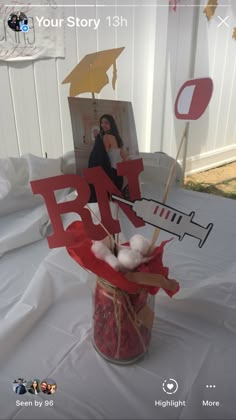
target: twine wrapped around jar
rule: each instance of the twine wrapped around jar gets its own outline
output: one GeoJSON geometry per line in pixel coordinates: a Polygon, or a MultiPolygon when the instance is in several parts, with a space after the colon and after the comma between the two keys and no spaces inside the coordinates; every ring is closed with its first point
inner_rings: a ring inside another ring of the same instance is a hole
{"type": "Polygon", "coordinates": [[[151,332],[154,316],[153,308],[154,304],[154,297],[149,295],[147,291],[143,289],[136,293],[128,293],[112,285],[98,276],[94,294],[93,338],[93,344],[97,351],[107,360],[122,364],[130,363],[136,360],[145,354],[148,349],[151,337],[151,332]]]}

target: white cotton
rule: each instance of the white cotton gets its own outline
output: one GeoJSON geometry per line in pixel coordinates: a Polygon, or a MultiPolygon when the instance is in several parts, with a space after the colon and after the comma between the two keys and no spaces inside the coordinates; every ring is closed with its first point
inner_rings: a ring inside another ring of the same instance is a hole
{"type": "Polygon", "coordinates": [[[111,254],[106,256],[104,261],[114,269],[115,271],[119,271],[121,267],[120,264],[119,260],[114,256],[116,255],[111,254]]]}
{"type": "Polygon", "coordinates": [[[133,236],[132,236],[129,241],[131,249],[136,251],[140,253],[145,256],[146,255],[147,255],[151,246],[151,242],[147,239],[141,235],[137,234],[133,236]]]}
{"type": "Polygon", "coordinates": [[[103,242],[99,241],[94,241],[93,245],[92,245],[91,249],[95,256],[99,259],[106,262],[109,265],[116,271],[119,271],[120,265],[120,264],[117,258],[113,255],[111,251],[103,242]]]}
{"type": "Polygon", "coordinates": [[[110,249],[105,245],[104,244],[103,242],[99,241],[94,241],[94,242],[91,248],[92,251],[96,257],[104,261],[106,256],[110,255],[112,254],[110,249]]]}
{"type": "Polygon", "coordinates": [[[143,257],[140,253],[136,252],[136,251],[126,247],[119,250],[118,255],[118,259],[122,266],[128,270],[132,270],[139,266],[142,263],[147,259],[143,257]]]}

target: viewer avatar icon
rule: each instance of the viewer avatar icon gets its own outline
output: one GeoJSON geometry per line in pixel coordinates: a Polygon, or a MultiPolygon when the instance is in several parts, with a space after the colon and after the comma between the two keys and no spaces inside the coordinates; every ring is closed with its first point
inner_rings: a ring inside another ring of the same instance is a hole
{"type": "Polygon", "coordinates": [[[36,395],[40,393],[40,388],[39,383],[40,383],[39,379],[35,379],[28,381],[26,386],[29,393],[36,395]]]}
{"type": "Polygon", "coordinates": [[[54,394],[57,388],[57,385],[55,381],[51,379],[46,379],[48,380],[43,380],[40,385],[41,391],[45,394],[49,395],[54,394]]]}
{"type": "Polygon", "coordinates": [[[21,395],[26,393],[27,392],[26,387],[26,382],[23,378],[19,378],[16,380],[14,380],[13,385],[13,389],[16,394],[20,394],[21,395]]]}

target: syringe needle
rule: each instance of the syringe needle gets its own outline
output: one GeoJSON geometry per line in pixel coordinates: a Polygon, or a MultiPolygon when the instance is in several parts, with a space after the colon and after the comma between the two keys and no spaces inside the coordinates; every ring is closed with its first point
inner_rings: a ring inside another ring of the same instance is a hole
{"type": "Polygon", "coordinates": [[[119,201],[132,207],[134,206],[134,203],[123,198],[116,195],[112,194],[112,198],[115,200],[119,201]]]}

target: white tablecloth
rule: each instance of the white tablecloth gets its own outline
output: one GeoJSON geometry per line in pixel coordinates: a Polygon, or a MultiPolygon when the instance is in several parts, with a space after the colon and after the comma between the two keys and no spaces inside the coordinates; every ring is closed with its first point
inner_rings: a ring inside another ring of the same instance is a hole
{"type": "MultiPolygon", "coordinates": [[[[91,301],[94,277],[81,269],[69,256],[64,248],[48,250],[46,238],[4,254],[0,259],[0,316],[0,380],[1,384],[0,401],[0,419],[212,419],[236,419],[235,381],[236,317],[236,222],[236,201],[178,189],[172,189],[167,203],[184,212],[196,211],[195,221],[205,226],[210,222],[214,222],[214,227],[204,246],[200,250],[197,239],[187,237],[181,242],[176,238],[165,247],[164,264],[170,267],[170,276],[180,281],[181,291],[171,299],[163,292],[157,294],[156,301],[156,313],[150,349],[145,358],[137,363],[126,367],[107,363],[94,350],[91,343],[92,305],[91,301]],[[56,381],[58,388],[54,396],[37,395],[15,395],[12,389],[13,380],[19,377],[43,379],[49,377],[56,381]],[[166,395],[162,389],[163,380],[173,378],[179,383],[178,391],[173,395],[166,395]],[[160,401],[185,401],[185,406],[164,408],[156,404],[160,401]],[[44,402],[42,406],[16,407],[16,400],[44,402]],[[202,407],[202,400],[220,401],[220,407],[202,407]],[[45,400],[53,400],[53,406],[45,406],[45,400]],[[214,384],[216,388],[206,388],[207,384],[214,384]]],[[[127,238],[135,231],[131,224],[121,215],[121,223],[127,238]]],[[[144,186],[144,195],[149,198],[160,197],[152,186],[144,186]]],[[[137,230],[150,238],[153,231],[153,227],[148,226],[137,230]]],[[[158,241],[172,237],[168,233],[162,232],[158,241]]],[[[65,226],[72,220],[70,216],[65,218],[65,226]]]]}

